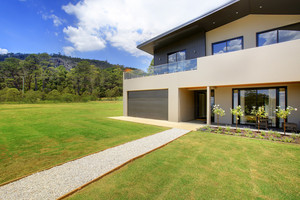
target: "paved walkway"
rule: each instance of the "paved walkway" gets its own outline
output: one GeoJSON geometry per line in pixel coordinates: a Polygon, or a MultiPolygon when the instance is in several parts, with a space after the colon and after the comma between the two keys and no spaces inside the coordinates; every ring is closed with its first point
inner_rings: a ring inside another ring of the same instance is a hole
{"type": "Polygon", "coordinates": [[[188,130],[195,131],[202,127],[207,125],[196,120],[188,122],[172,122],[164,120],[159,120],[143,118],[134,117],[126,116],[119,116],[117,117],[108,117],[112,119],[113,119],[126,121],[138,123],[153,125],[166,127],[183,129],[188,130]]]}
{"type": "Polygon", "coordinates": [[[168,143],[189,132],[188,130],[178,129],[174,129],[176,128],[165,131],[117,146],[83,158],[73,161],[64,164],[29,176],[1,187],[0,188],[0,199],[2,200],[11,199],[17,200],[25,199],[36,200],[56,199],[97,178],[117,168],[123,164],[135,158],[145,154],[168,143]]]}

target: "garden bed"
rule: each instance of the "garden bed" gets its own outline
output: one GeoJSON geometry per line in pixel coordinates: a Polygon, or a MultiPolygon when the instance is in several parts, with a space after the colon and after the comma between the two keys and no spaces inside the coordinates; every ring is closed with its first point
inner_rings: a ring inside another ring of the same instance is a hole
{"type": "Polygon", "coordinates": [[[213,133],[231,135],[245,137],[259,139],[282,142],[300,144],[300,134],[291,134],[285,135],[279,132],[275,131],[267,131],[261,130],[259,131],[255,129],[244,128],[242,129],[238,128],[236,129],[228,126],[224,127],[218,126],[206,126],[199,129],[201,131],[207,131],[213,133]]]}

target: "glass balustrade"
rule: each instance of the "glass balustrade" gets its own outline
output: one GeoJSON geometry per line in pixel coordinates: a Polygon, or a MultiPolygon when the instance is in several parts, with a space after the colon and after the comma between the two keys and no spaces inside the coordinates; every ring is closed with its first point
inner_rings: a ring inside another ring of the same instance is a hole
{"type": "Polygon", "coordinates": [[[132,70],[124,73],[124,77],[125,79],[129,79],[147,76],[151,76],[163,74],[167,74],[185,71],[196,70],[197,68],[197,58],[195,59],[186,60],[172,63],[171,63],[160,65],[155,66],[147,72],[144,71],[139,69],[135,70],[132,70]]]}

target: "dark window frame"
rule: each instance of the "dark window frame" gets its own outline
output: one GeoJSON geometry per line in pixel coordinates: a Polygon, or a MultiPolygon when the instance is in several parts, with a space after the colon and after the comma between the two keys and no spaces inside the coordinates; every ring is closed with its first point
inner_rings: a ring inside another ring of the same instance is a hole
{"type": "MultiPolygon", "coordinates": [[[[200,118],[199,117],[199,107],[197,94],[200,93],[205,93],[207,95],[207,90],[195,90],[194,93],[194,118],[197,119],[202,119],[200,118]]],[[[211,94],[213,93],[214,100],[214,104],[212,105],[215,105],[216,101],[215,89],[211,89],[211,94]]],[[[215,118],[214,120],[215,116],[214,114],[211,110],[211,122],[215,122],[215,118]]],[[[207,96],[205,97],[207,98],[207,96]]],[[[207,116],[206,117],[207,119],[207,116]]]]}
{"type": "MultiPolygon", "coordinates": [[[[233,40],[237,39],[241,39],[242,41],[242,49],[241,50],[245,49],[244,48],[244,36],[241,36],[237,37],[221,41],[212,43],[211,45],[212,53],[211,51],[212,55],[217,55],[215,54],[214,53],[214,45],[222,43],[224,43],[225,41],[226,45],[226,51],[227,49],[227,42],[233,40]]],[[[227,51],[224,53],[229,53],[227,51]]]]}
{"type": "MultiPolygon", "coordinates": [[[[274,87],[258,87],[240,88],[232,88],[232,108],[235,108],[233,107],[234,103],[234,90],[238,90],[238,105],[240,105],[240,90],[256,90],[256,92],[260,89],[276,89],[276,109],[279,105],[279,90],[280,88],[284,88],[285,90],[285,109],[287,108],[288,102],[287,96],[288,94],[287,86],[276,86],[274,87]]],[[[279,128],[279,119],[276,115],[276,128],[279,128]]],[[[234,122],[234,117],[231,113],[232,117],[232,125],[234,122]]],[[[240,120],[239,119],[238,124],[240,124],[240,120]]],[[[257,100],[256,98],[256,102],[257,104],[257,100]]],[[[246,123],[245,125],[247,125],[246,123]]],[[[288,122],[288,119],[287,120],[288,122]]]]}
{"type": "Polygon", "coordinates": [[[181,52],[185,52],[185,60],[187,60],[186,57],[186,49],[182,49],[184,50],[180,50],[172,52],[167,54],[167,63],[169,63],[169,55],[175,54],[176,52],[176,62],[178,62],[178,60],[177,53],[181,52]]]}
{"type": "MultiPolygon", "coordinates": [[[[256,47],[260,47],[262,46],[258,46],[258,38],[259,34],[261,34],[269,32],[274,31],[276,30],[277,34],[276,40],[277,40],[275,44],[280,43],[282,42],[279,42],[279,33],[278,31],[283,28],[289,28],[287,27],[295,25],[300,24],[300,22],[296,22],[298,23],[295,23],[283,26],[270,29],[258,32],[256,32],[256,47]]],[[[268,45],[263,45],[266,46],[268,45]]]]}

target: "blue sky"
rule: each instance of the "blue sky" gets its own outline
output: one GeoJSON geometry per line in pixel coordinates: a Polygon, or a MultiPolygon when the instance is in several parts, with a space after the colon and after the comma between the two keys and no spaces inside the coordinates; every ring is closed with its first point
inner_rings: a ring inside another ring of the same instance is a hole
{"type": "Polygon", "coordinates": [[[121,64],[126,66],[144,69],[148,66],[153,56],[136,49],[136,45],[142,42],[166,31],[171,28],[203,14],[229,1],[230,0],[177,0],[171,4],[169,0],[71,0],[1,0],[0,13],[0,52],[27,53],[59,53],[76,57],[104,60],[114,64],[121,64]]]}

